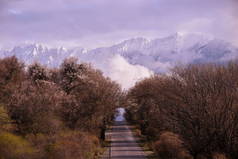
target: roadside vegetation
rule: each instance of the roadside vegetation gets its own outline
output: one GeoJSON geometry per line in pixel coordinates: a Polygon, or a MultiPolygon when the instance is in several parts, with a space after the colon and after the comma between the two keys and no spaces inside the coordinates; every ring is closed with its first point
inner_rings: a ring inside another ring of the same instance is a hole
{"type": "Polygon", "coordinates": [[[43,66],[37,63],[31,65],[27,67],[15,57],[0,59],[0,159],[90,159],[97,158],[100,152],[106,126],[113,120],[115,109],[118,105],[121,94],[121,90],[118,84],[103,76],[101,72],[84,63],[79,64],[76,59],[72,58],[67,59],[61,64],[60,68],[51,69],[43,66]]]}
{"type": "Polygon", "coordinates": [[[166,75],[156,75],[139,82],[132,88],[128,92],[126,99],[126,116],[128,120],[135,123],[139,126],[141,133],[147,137],[148,141],[153,143],[152,146],[154,150],[158,155],[160,159],[238,159],[238,80],[238,65],[235,61],[224,65],[212,64],[207,64],[201,65],[197,64],[177,67],[172,70],[170,74],[166,75]]]}

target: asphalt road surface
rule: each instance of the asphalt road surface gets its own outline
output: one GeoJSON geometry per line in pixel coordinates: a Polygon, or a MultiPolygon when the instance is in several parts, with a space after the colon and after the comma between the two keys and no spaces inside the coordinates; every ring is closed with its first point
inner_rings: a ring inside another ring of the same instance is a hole
{"type": "Polygon", "coordinates": [[[123,116],[123,111],[119,113],[113,126],[111,126],[111,129],[106,132],[106,136],[111,142],[111,144],[103,158],[119,159],[146,159],[146,155],[142,148],[139,146],[140,140],[139,138],[133,136],[132,131],[134,129],[133,126],[128,125],[123,116]]]}

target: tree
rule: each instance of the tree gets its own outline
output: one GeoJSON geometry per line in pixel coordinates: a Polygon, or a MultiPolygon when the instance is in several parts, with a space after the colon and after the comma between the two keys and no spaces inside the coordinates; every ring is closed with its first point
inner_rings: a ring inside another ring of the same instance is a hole
{"type": "Polygon", "coordinates": [[[27,81],[21,84],[23,85],[19,89],[14,91],[11,99],[8,104],[8,107],[11,118],[16,122],[19,133],[24,134],[32,133],[35,134],[40,133],[44,133],[48,134],[57,132],[60,128],[61,122],[60,122],[56,112],[61,106],[61,101],[64,94],[55,84],[48,82],[42,81],[36,85],[30,82],[31,81],[27,81]]]}
{"type": "Polygon", "coordinates": [[[100,71],[93,69],[90,65],[84,64],[77,64],[75,59],[69,59],[64,62],[61,67],[59,72],[60,72],[61,81],[60,82],[61,87],[66,91],[68,95],[71,100],[67,100],[62,109],[62,114],[63,118],[70,127],[74,129],[80,128],[80,129],[85,131],[89,131],[96,134],[100,134],[100,130],[104,130],[107,123],[112,120],[115,108],[118,104],[119,97],[121,91],[119,85],[109,79],[104,77],[100,71]]]}
{"type": "Polygon", "coordinates": [[[79,86],[81,81],[80,80],[84,78],[82,75],[85,70],[86,64],[79,64],[77,63],[77,59],[73,58],[65,59],[61,66],[60,69],[61,82],[60,84],[65,92],[70,93],[74,88],[79,86]]]}
{"type": "Polygon", "coordinates": [[[48,68],[46,68],[42,66],[38,63],[35,63],[31,65],[28,68],[28,75],[31,80],[35,82],[39,81],[40,80],[48,80],[49,78],[49,73],[47,69],[48,68]]]}
{"type": "Polygon", "coordinates": [[[4,59],[0,59],[0,103],[4,104],[7,103],[12,93],[20,84],[24,79],[25,77],[24,68],[24,64],[18,61],[16,57],[12,56],[14,57],[9,57],[4,59]]]}
{"type": "Polygon", "coordinates": [[[163,75],[146,79],[140,82],[133,88],[129,91],[128,96],[129,103],[132,105],[127,108],[128,115],[134,114],[131,119],[137,120],[145,134],[151,137],[152,135],[152,140],[157,140],[159,135],[164,131],[169,131],[179,135],[184,142],[184,146],[195,159],[202,155],[208,158],[212,158],[213,153],[216,152],[228,154],[233,158],[237,158],[238,138],[237,134],[238,126],[238,82],[238,64],[233,62],[226,65],[217,65],[213,64],[199,65],[191,65],[183,67],[176,67],[169,76],[163,75]]]}

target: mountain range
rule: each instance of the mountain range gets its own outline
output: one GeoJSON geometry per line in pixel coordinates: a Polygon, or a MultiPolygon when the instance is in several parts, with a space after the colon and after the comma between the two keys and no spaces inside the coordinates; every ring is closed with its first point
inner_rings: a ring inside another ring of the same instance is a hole
{"type": "Polygon", "coordinates": [[[40,44],[28,44],[17,46],[10,50],[0,50],[0,58],[14,55],[28,65],[34,62],[39,62],[44,65],[52,67],[58,67],[65,58],[72,57],[78,58],[80,62],[85,62],[90,63],[97,68],[102,70],[104,74],[121,83],[124,88],[128,88],[140,79],[147,77],[154,73],[163,73],[168,71],[169,69],[178,64],[203,63],[213,62],[218,63],[223,63],[238,57],[238,48],[228,42],[205,35],[195,33],[185,34],[177,33],[164,38],[159,38],[151,40],[142,37],[130,39],[109,47],[103,47],[89,50],[79,47],[68,49],[63,47],[55,48],[49,48],[40,44]]]}

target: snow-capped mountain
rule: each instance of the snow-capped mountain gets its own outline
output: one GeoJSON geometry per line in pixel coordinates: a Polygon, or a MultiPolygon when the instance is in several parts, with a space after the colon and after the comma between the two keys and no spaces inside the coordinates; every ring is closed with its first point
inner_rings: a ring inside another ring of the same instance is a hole
{"type": "MultiPolygon", "coordinates": [[[[83,62],[89,62],[97,68],[101,69],[106,75],[116,80],[122,80],[123,75],[131,76],[130,79],[134,82],[139,79],[151,75],[153,71],[159,73],[168,71],[168,69],[178,64],[201,63],[213,62],[222,63],[237,58],[238,54],[238,49],[231,44],[227,42],[204,35],[198,34],[185,34],[177,33],[167,37],[150,40],[143,38],[136,38],[130,39],[109,47],[105,47],[89,50],[79,47],[71,49],[67,49],[62,47],[56,48],[48,48],[45,46],[38,44],[23,45],[14,47],[12,50],[0,50],[0,58],[14,55],[27,64],[30,64],[36,61],[48,66],[55,67],[59,66],[65,58],[72,57],[76,57],[83,62]]],[[[128,83],[126,80],[124,83],[128,83]]]]}
{"type": "Polygon", "coordinates": [[[144,66],[155,72],[165,72],[171,67],[177,64],[202,63],[212,62],[216,62],[220,63],[228,61],[237,57],[238,55],[238,49],[231,44],[227,42],[210,37],[205,35],[197,34],[181,34],[177,33],[168,37],[152,40],[148,40],[144,38],[137,38],[131,39],[110,47],[99,48],[89,51],[88,53],[81,57],[81,59],[94,63],[91,59],[95,60],[99,59],[102,61],[108,57],[114,56],[115,54],[120,55],[126,59],[130,64],[144,66]]]}

